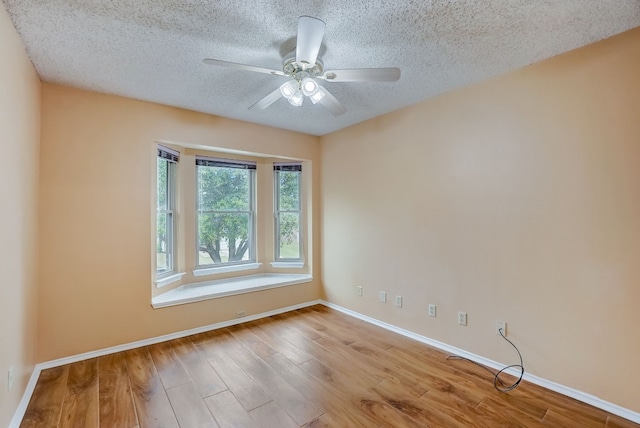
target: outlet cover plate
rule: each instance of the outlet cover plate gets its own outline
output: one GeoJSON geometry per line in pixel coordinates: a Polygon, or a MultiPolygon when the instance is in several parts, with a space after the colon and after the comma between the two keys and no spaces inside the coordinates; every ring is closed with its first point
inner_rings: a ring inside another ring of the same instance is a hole
{"type": "Polygon", "coordinates": [[[467,326],[467,313],[465,312],[460,311],[459,313],[458,311],[458,324],[462,326],[467,326]]]}
{"type": "Polygon", "coordinates": [[[502,329],[502,332],[505,337],[507,336],[507,326],[505,321],[498,320],[497,322],[496,320],[496,335],[500,335],[500,329],[502,329]]]}
{"type": "Polygon", "coordinates": [[[12,366],[10,366],[8,370],[7,379],[7,391],[9,391],[13,388],[14,372],[14,367],[12,366]]]}
{"type": "Polygon", "coordinates": [[[429,304],[428,311],[429,317],[436,317],[436,305],[432,304],[429,304]]]}
{"type": "Polygon", "coordinates": [[[403,305],[403,300],[402,296],[396,295],[395,298],[395,306],[398,307],[402,307],[403,305]]]}

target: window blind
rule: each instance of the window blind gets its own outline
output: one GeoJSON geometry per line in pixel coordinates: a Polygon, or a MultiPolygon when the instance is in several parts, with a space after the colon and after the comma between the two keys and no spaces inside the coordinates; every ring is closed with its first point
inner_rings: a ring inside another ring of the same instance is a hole
{"type": "Polygon", "coordinates": [[[274,163],[274,171],[289,171],[300,172],[302,171],[302,167],[301,163],[274,163]]]}
{"type": "Polygon", "coordinates": [[[198,166],[221,167],[256,170],[256,162],[250,161],[246,161],[231,159],[213,158],[201,156],[196,156],[196,165],[198,166]]]}
{"type": "Polygon", "coordinates": [[[180,153],[172,149],[162,146],[158,146],[157,150],[158,152],[158,157],[175,163],[179,162],[179,157],[180,153]]]}

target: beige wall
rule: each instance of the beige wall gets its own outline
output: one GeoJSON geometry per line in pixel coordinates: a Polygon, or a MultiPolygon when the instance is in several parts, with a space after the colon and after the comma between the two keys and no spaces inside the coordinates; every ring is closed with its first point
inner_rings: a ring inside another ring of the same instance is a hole
{"type": "Polygon", "coordinates": [[[322,138],[323,284],[329,301],[496,361],[512,363],[518,360],[511,347],[494,333],[496,319],[508,322],[509,337],[523,352],[527,372],[594,395],[634,411],[640,411],[640,372],[638,368],[640,303],[640,28],[622,35],[524,69],[489,82],[460,90],[352,127],[322,138]],[[405,297],[403,309],[378,302],[378,290],[405,297]],[[468,327],[456,326],[456,311],[468,312],[468,327]],[[427,317],[428,303],[438,304],[437,318],[427,317]],[[357,297],[354,286],[365,286],[365,297],[357,297]]]}
{"type": "Polygon", "coordinates": [[[0,104],[0,152],[2,159],[0,170],[0,200],[2,204],[0,211],[0,274],[3,278],[0,282],[0,426],[7,426],[23,393],[35,362],[36,328],[37,315],[36,296],[38,257],[37,235],[38,185],[38,158],[40,123],[40,82],[4,9],[0,6],[0,104]],[[12,365],[15,370],[15,381],[11,391],[7,391],[7,372],[12,365]]]}
{"type": "MultiPolygon", "coordinates": [[[[40,226],[41,230],[38,361],[44,361],[232,319],[238,310],[243,309],[250,315],[316,299],[320,296],[319,239],[315,239],[313,267],[315,280],[310,283],[155,310],[150,307],[151,285],[151,213],[155,141],[164,141],[196,148],[220,148],[277,157],[283,156],[317,162],[319,158],[319,139],[315,137],[123,98],[93,93],[44,83],[42,98],[41,178],[40,183],[41,207],[40,226]]],[[[312,190],[319,201],[319,175],[312,190]]],[[[319,219],[319,204],[309,206],[319,219]]],[[[313,233],[319,237],[317,221],[313,233]]]]}

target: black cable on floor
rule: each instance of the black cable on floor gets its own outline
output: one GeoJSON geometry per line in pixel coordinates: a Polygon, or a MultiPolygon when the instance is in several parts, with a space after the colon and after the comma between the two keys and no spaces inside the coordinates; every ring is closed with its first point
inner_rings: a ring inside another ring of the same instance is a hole
{"type": "Polygon", "coordinates": [[[486,370],[494,376],[494,387],[501,392],[508,392],[514,389],[519,385],[523,378],[524,371],[522,355],[516,346],[508,339],[504,336],[502,328],[499,328],[499,333],[506,341],[510,343],[519,355],[520,363],[507,366],[495,373],[486,367],[470,359],[464,357],[451,355],[446,360],[455,359],[469,361],[486,370]],[[511,368],[519,368],[521,372],[519,377],[516,382],[510,385],[505,384],[499,377],[502,373],[511,368]]]}

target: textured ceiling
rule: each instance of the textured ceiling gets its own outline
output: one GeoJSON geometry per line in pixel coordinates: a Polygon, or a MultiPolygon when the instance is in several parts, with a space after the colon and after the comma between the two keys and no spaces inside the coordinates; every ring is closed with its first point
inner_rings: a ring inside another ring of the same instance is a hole
{"type": "Polygon", "coordinates": [[[118,0],[3,0],[16,28],[37,71],[44,81],[169,105],[316,135],[322,135],[462,86],[488,78],[591,43],[640,25],[640,0],[414,0],[290,1],[118,0]],[[307,102],[301,107],[293,107],[283,98],[264,110],[248,110],[250,106],[282,84],[286,78],[202,64],[205,57],[281,70],[283,56],[294,49],[299,15],[315,16],[326,22],[326,33],[320,55],[327,69],[379,67],[398,67],[403,71],[400,80],[393,83],[326,83],[327,88],[348,108],[344,115],[334,116],[321,106],[307,102]]]}

